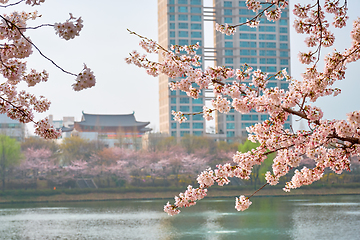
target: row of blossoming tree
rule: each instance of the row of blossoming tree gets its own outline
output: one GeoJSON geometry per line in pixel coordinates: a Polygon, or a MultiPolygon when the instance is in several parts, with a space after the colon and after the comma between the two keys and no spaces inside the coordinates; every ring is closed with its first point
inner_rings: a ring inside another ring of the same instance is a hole
{"type": "MultiPolygon", "coordinates": [[[[65,138],[61,144],[36,138],[28,138],[21,144],[22,152],[20,148],[20,143],[12,143],[17,141],[1,134],[0,139],[7,139],[9,144],[0,143],[0,150],[5,147],[6,153],[4,159],[0,156],[0,166],[5,166],[0,169],[0,176],[3,181],[1,189],[5,189],[5,179],[7,179],[6,189],[25,188],[37,188],[40,179],[43,187],[76,187],[76,180],[86,178],[92,178],[99,187],[134,186],[151,186],[155,187],[172,186],[186,186],[185,183],[192,183],[201,170],[212,165],[217,161],[228,162],[231,156],[215,145],[210,149],[195,143],[201,141],[196,138],[187,137],[188,141],[193,140],[193,145],[197,145],[198,149],[191,149],[187,147],[187,143],[178,144],[170,137],[157,144],[158,148],[138,151],[116,147],[112,148],[107,148],[100,142],[91,141],[77,137],[65,138]],[[10,146],[19,146],[18,151],[11,151],[10,146]],[[8,154],[16,152],[16,158],[8,154]]],[[[204,138],[203,143],[210,140],[204,138]]]]}
{"type": "MultiPolygon", "coordinates": [[[[346,120],[332,120],[324,119],[322,110],[313,104],[321,97],[340,94],[341,90],[332,86],[336,81],[345,79],[347,64],[358,61],[360,54],[360,19],[354,20],[350,36],[353,42],[342,52],[334,50],[324,57],[324,69],[320,69],[318,64],[322,57],[321,48],[333,46],[335,36],[330,29],[330,24],[336,28],[343,28],[347,22],[347,1],[333,0],[315,1],[311,4],[295,4],[293,12],[295,17],[294,26],[297,33],[306,34],[305,43],[309,49],[299,53],[299,61],[307,66],[301,80],[292,78],[285,69],[273,75],[252,68],[245,64],[237,69],[233,69],[222,66],[208,67],[204,70],[196,67],[201,65],[200,58],[196,53],[199,45],[180,46],[176,45],[169,50],[153,41],[134,32],[129,32],[141,38],[140,46],[148,53],[160,54],[159,62],[152,61],[135,50],[125,61],[145,69],[151,75],[156,76],[164,74],[173,79],[168,86],[173,90],[178,89],[186,92],[189,97],[197,98],[200,92],[210,88],[214,89],[215,97],[212,101],[212,108],[205,107],[201,113],[206,120],[211,120],[213,112],[228,113],[231,108],[240,113],[247,113],[253,110],[271,115],[269,119],[247,128],[250,141],[261,143],[259,147],[245,153],[237,152],[233,157],[233,163],[219,164],[214,170],[210,169],[203,171],[197,178],[200,187],[189,186],[185,192],[175,197],[175,203],[165,205],[164,210],[171,215],[179,213],[181,208],[191,206],[206,196],[208,188],[216,183],[221,186],[229,183],[229,178],[249,179],[254,166],[262,164],[269,154],[276,152],[271,171],[267,172],[265,177],[268,185],[277,185],[281,177],[286,175],[291,170],[298,167],[303,157],[311,158],[315,163],[315,167],[296,170],[292,178],[283,186],[286,192],[322,179],[325,169],[329,168],[339,175],[345,170],[350,170],[350,157],[360,155],[360,111],[349,112],[346,120]],[[308,122],[308,130],[295,131],[284,128],[284,123],[290,114],[308,122]],[[273,77],[289,81],[289,90],[267,87],[268,80],[273,77]],[[236,78],[231,85],[224,82],[229,78],[236,78]],[[242,82],[251,78],[252,84],[248,86],[242,82]],[[332,21],[328,19],[329,15],[333,17],[332,21]],[[184,50],[188,54],[179,54],[184,50]],[[192,87],[195,82],[199,87],[192,87]]],[[[233,26],[216,24],[216,30],[228,35],[234,34],[238,26],[243,25],[254,27],[259,26],[261,16],[265,15],[268,21],[278,21],[284,8],[288,8],[289,0],[267,0],[262,2],[254,0],[247,0],[246,4],[249,9],[255,12],[256,16],[246,22],[233,26]]],[[[236,209],[243,211],[251,205],[250,197],[242,196],[236,199],[236,209]]],[[[179,112],[173,112],[174,118],[180,122],[186,121],[186,114],[179,112]]]]}
{"type": "MultiPolygon", "coordinates": [[[[170,138],[164,138],[162,142],[157,144],[158,149],[152,149],[137,151],[117,147],[113,148],[105,148],[101,143],[76,137],[66,138],[63,143],[59,145],[54,142],[30,137],[20,144],[16,140],[4,135],[0,135],[0,169],[1,189],[7,189],[70,188],[78,187],[75,181],[92,178],[99,188],[128,187],[183,187],[187,184],[195,185],[195,178],[204,168],[213,167],[220,162],[225,163],[231,159],[235,144],[224,146],[225,143],[216,144],[210,139],[186,136],[186,141],[178,144],[170,138]],[[188,148],[190,140],[197,148],[188,148]],[[226,148],[232,148],[231,152],[226,148]],[[203,144],[211,143],[207,146],[203,144]]],[[[247,189],[255,187],[264,181],[261,177],[270,167],[274,156],[270,156],[263,164],[254,167],[249,180],[233,181],[237,189],[247,189]]],[[[335,182],[340,184],[357,182],[360,177],[359,164],[352,166],[355,170],[350,174],[344,174],[337,178],[328,171],[325,178],[319,184],[330,186],[335,182]]],[[[238,146],[240,152],[245,152],[259,145],[248,141],[238,146]]],[[[299,165],[313,167],[314,163],[306,157],[299,165]]]]}

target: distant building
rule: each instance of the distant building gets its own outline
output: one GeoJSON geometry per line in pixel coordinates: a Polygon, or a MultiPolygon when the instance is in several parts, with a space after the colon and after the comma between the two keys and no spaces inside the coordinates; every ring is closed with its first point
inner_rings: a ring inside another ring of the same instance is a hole
{"type": "Polygon", "coordinates": [[[10,137],[14,138],[18,141],[23,141],[25,137],[25,124],[17,121],[10,118],[5,114],[0,114],[0,134],[6,135],[10,137]]]}
{"type": "MultiPolygon", "coordinates": [[[[217,66],[225,66],[231,68],[238,68],[246,63],[255,70],[259,69],[272,75],[285,68],[290,75],[290,29],[289,8],[282,9],[281,18],[277,22],[269,21],[265,16],[261,16],[259,27],[254,28],[244,25],[238,27],[235,34],[229,36],[216,31],[214,32],[215,62],[217,66]]],[[[268,119],[270,115],[263,113],[259,113],[254,110],[246,114],[242,114],[231,109],[228,114],[224,114],[216,112],[215,117],[216,133],[221,134],[225,134],[227,141],[231,142],[245,139],[249,136],[246,128],[268,119]]],[[[256,13],[248,9],[245,0],[213,0],[215,22],[222,24],[226,23],[232,25],[245,22],[249,19],[255,17],[256,13]]],[[[273,77],[269,79],[267,87],[287,89],[289,84],[285,79],[280,81],[273,77]]],[[[284,128],[289,129],[292,121],[290,116],[284,124],[284,128]]],[[[252,83],[250,78],[241,82],[249,86],[252,83]]],[[[271,2],[262,4],[263,8],[269,7],[271,2]]],[[[235,79],[228,79],[225,83],[232,83],[235,79]]]]}
{"type": "MultiPolygon", "coordinates": [[[[201,59],[204,59],[204,16],[203,0],[193,0],[189,1],[179,0],[158,0],[158,34],[159,44],[167,49],[172,45],[186,45],[199,43],[201,48],[197,50],[197,54],[201,56],[201,59]]],[[[164,74],[159,74],[159,102],[160,132],[165,133],[178,138],[186,135],[203,136],[206,131],[205,119],[200,115],[187,116],[187,122],[180,124],[174,120],[171,111],[180,111],[184,113],[195,112],[202,112],[205,101],[205,95],[203,90],[197,99],[189,98],[185,92],[179,90],[171,91],[169,88],[169,82],[180,79],[181,78],[171,79],[164,74]]],[[[161,61],[163,55],[158,54],[161,61]]],[[[193,83],[194,88],[198,84],[193,83]]],[[[201,69],[205,68],[202,64],[201,69]]]]}
{"type": "Polygon", "coordinates": [[[72,136],[71,135],[72,130],[73,132],[74,126],[74,117],[63,117],[63,119],[61,120],[55,120],[53,119],[53,115],[49,115],[49,122],[57,129],[61,129],[62,131],[62,136],[59,138],[61,139],[72,136]]]}
{"type": "Polygon", "coordinates": [[[80,122],[74,122],[74,130],[71,134],[76,134],[83,138],[86,138],[90,140],[98,140],[106,144],[106,146],[111,147],[117,146],[132,149],[141,149],[141,138],[143,134],[152,130],[146,126],[151,122],[139,122],[135,120],[134,112],[131,114],[89,114],[83,112],[83,114],[80,122]]]}

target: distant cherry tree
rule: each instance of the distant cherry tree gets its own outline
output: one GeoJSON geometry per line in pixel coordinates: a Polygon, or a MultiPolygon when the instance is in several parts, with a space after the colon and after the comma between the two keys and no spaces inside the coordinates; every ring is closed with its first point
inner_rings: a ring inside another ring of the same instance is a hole
{"type": "Polygon", "coordinates": [[[24,153],[24,159],[21,163],[16,169],[22,179],[32,179],[35,188],[37,188],[37,180],[41,177],[45,179],[50,179],[52,174],[54,170],[56,171],[59,167],[59,166],[51,151],[51,150],[43,148],[39,149],[28,148],[24,153]]]}

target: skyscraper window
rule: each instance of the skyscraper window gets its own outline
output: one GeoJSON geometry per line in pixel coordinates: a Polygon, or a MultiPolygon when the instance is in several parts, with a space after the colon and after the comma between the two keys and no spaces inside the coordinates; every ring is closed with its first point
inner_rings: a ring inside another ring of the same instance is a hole
{"type": "Polygon", "coordinates": [[[184,13],[188,12],[188,7],[183,6],[179,6],[178,8],[178,12],[183,13],[184,13]]]}
{"type": "Polygon", "coordinates": [[[201,8],[199,7],[191,7],[191,11],[190,9],[191,13],[201,13],[201,8]]]}
{"type": "Polygon", "coordinates": [[[180,15],[178,15],[178,20],[183,21],[187,21],[188,19],[188,15],[182,14],[180,15]]]}
{"type": "Polygon", "coordinates": [[[191,32],[191,38],[201,38],[202,36],[202,32],[191,32]]]}
{"type": "Polygon", "coordinates": [[[181,29],[188,29],[188,23],[185,23],[181,22],[179,23],[178,24],[178,28],[181,29]]]}
{"type": "Polygon", "coordinates": [[[188,31],[179,31],[179,37],[188,37],[189,36],[188,31]]]}
{"type": "Polygon", "coordinates": [[[230,1],[224,1],[224,7],[232,7],[232,2],[230,1]]]}
{"type": "Polygon", "coordinates": [[[199,15],[192,15],[191,17],[191,21],[201,22],[202,21],[202,17],[199,15]]]}
{"type": "Polygon", "coordinates": [[[198,23],[191,23],[191,29],[194,30],[201,30],[202,29],[202,25],[198,23]]]}
{"type": "Polygon", "coordinates": [[[201,5],[202,4],[201,0],[191,0],[190,4],[193,5],[201,5]]]}

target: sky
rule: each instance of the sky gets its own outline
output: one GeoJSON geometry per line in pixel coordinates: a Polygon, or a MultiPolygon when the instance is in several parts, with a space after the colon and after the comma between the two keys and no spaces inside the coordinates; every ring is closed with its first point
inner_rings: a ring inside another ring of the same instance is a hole
{"type": "MultiPolygon", "coordinates": [[[[75,77],[62,72],[45,59],[40,56],[35,50],[31,57],[27,59],[28,68],[34,68],[38,70],[46,69],[50,75],[49,82],[41,83],[31,88],[21,85],[19,87],[37,95],[42,95],[48,98],[52,103],[50,109],[44,114],[36,114],[37,119],[53,114],[55,121],[65,116],[74,116],[76,121],[80,121],[82,112],[96,114],[126,114],[135,112],[135,116],[138,121],[150,121],[150,126],[155,131],[159,131],[158,79],[146,74],[144,70],[132,65],[126,64],[124,60],[133,49],[141,50],[138,44],[139,40],[136,36],[128,34],[127,28],[153,40],[157,40],[157,0],[135,0],[131,1],[121,0],[116,1],[106,0],[99,1],[89,0],[47,0],[41,6],[32,7],[22,4],[12,8],[3,9],[4,12],[25,10],[29,11],[38,10],[42,17],[35,21],[29,21],[29,26],[34,26],[45,23],[65,22],[71,12],[75,17],[81,16],[84,22],[84,27],[79,36],[72,40],[67,41],[59,38],[52,27],[46,27],[35,30],[29,30],[25,33],[41,50],[44,54],[68,71],[78,74],[83,68],[83,62],[94,71],[97,83],[95,87],[78,92],[73,92],[71,85],[75,82],[75,77]]],[[[346,113],[351,111],[360,110],[359,103],[360,99],[358,73],[359,63],[351,63],[346,74],[346,80],[336,83],[336,87],[342,88],[342,94],[336,97],[327,97],[312,105],[323,107],[325,118],[336,119],[346,118],[346,113]]],[[[294,78],[299,79],[306,66],[298,63],[297,56],[298,52],[304,49],[303,36],[296,33],[292,30],[290,34],[291,48],[291,72],[294,78]]],[[[360,9],[360,1],[348,1],[350,21],[347,28],[337,32],[335,46],[338,50],[342,50],[350,46],[351,41],[349,35],[353,19],[357,17],[357,9],[360,9]]],[[[212,44],[211,28],[206,24],[207,39],[205,45],[212,44]]],[[[294,120],[294,128],[298,128],[299,122],[294,120]]],[[[212,0],[205,0],[206,4],[210,4],[212,0]]],[[[31,135],[32,127],[28,126],[31,135]]],[[[292,0],[291,4],[299,2],[292,0]]],[[[153,59],[157,59],[156,55],[153,59]]]]}

